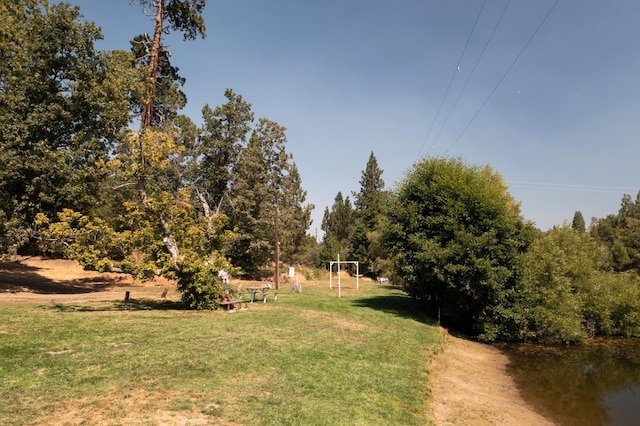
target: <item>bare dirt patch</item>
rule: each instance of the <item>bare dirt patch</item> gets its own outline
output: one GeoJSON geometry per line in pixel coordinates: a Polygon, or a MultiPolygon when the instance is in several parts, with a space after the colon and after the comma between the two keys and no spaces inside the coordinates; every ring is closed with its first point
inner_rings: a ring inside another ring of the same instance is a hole
{"type": "Polygon", "coordinates": [[[0,301],[11,302],[57,302],[104,301],[122,300],[128,290],[131,298],[160,299],[165,288],[168,288],[166,298],[170,300],[178,300],[180,295],[175,291],[176,283],[159,277],[151,281],[145,282],[135,282],[130,275],[117,273],[103,273],[85,270],[75,261],[59,259],[47,259],[40,257],[16,257],[0,261],[0,301]]]}
{"type": "Polygon", "coordinates": [[[443,351],[435,357],[430,369],[430,384],[432,396],[428,402],[429,417],[439,426],[452,425],[507,425],[517,426],[530,425],[554,425],[551,421],[536,413],[522,398],[513,380],[506,372],[508,357],[494,347],[453,336],[444,329],[443,351]]]}

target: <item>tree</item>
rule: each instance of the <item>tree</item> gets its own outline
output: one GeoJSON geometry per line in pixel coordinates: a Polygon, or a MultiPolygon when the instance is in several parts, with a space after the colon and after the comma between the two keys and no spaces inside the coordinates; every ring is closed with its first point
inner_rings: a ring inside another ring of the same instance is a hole
{"type": "Polygon", "coordinates": [[[162,58],[166,56],[162,44],[162,35],[165,31],[165,22],[170,30],[182,32],[185,40],[193,40],[199,35],[204,38],[206,34],[205,24],[202,15],[206,0],[138,0],[143,7],[150,7],[154,12],[154,33],[150,43],[145,48],[148,52],[148,89],[142,111],[141,128],[152,127],[154,120],[154,115],[156,111],[155,104],[157,97],[158,81],[160,77],[162,58]]]}
{"type": "Polygon", "coordinates": [[[343,198],[342,192],[338,192],[331,209],[325,208],[321,228],[324,232],[324,236],[322,244],[322,260],[327,263],[332,260],[336,259],[336,255],[340,255],[341,259],[346,260],[350,256],[349,249],[355,228],[355,213],[349,197],[343,198]]]}
{"type": "Polygon", "coordinates": [[[416,163],[393,195],[385,237],[398,276],[411,296],[419,300],[426,312],[436,315],[439,311],[444,319],[457,324],[487,340],[492,340],[509,334],[514,326],[511,311],[524,268],[524,255],[534,233],[534,227],[522,219],[518,205],[508,192],[503,179],[489,167],[475,167],[466,165],[461,160],[433,158],[416,163]]]}
{"type": "Polygon", "coordinates": [[[286,129],[277,123],[262,117],[252,133],[247,146],[242,152],[236,168],[233,173],[233,186],[230,193],[232,208],[230,215],[231,225],[237,232],[237,237],[229,249],[233,263],[243,268],[246,273],[253,274],[266,265],[273,255],[275,210],[282,199],[282,184],[288,165],[288,156],[285,150],[286,140],[286,129]]]}
{"type": "Polygon", "coordinates": [[[355,208],[367,227],[372,229],[377,226],[380,215],[383,214],[385,202],[384,182],[382,178],[383,171],[379,168],[377,160],[373,152],[371,152],[365,168],[362,173],[360,181],[360,191],[354,195],[354,200],[355,208]]]}
{"type": "Polygon", "coordinates": [[[250,104],[245,101],[242,96],[237,94],[231,89],[226,89],[224,95],[227,99],[226,103],[213,109],[206,105],[201,109],[204,122],[193,155],[196,164],[191,179],[197,191],[205,209],[211,211],[213,206],[219,212],[219,207],[232,185],[233,172],[237,165],[242,150],[246,144],[246,138],[250,131],[254,116],[250,104]]]}
{"type": "MultiPolygon", "coordinates": [[[[163,58],[168,58],[162,47],[162,35],[165,30],[165,22],[169,29],[183,32],[184,39],[194,39],[199,35],[205,38],[205,26],[202,14],[205,4],[205,0],[139,0],[140,4],[155,11],[154,32],[149,51],[149,58],[146,64],[148,75],[148,81],[142,109],[141,129],[137,134],[139,159],[137,164],[135,176],[141,205],[148,213],[156,217],[161,225],[164,234],[163,241],[177,269],[180,269],[180,250],[166,215],[164,206],[158,209],[158,203],[152,203],[147,192],[148,175],[154,166],[152,159],[145,156],[148,150],[146,144],[158,142],[165,146],[152,147],[150,152],[159,152],[164,151],[173,144],[169,141],[171,134],[159,135],[157,130],[151,130],[154,125],[164,125],[164,117],[153,118],[164,109],[157,108],[158,92],[158,84],[171,78],[163,79],[161,72],[168,73],[170,77],[174,77],[174,71],[163,58]]],[[[167,199],[167,193],[159,193],[154,199],[167,199]]]]}
{"type": "Polygon", "coordinates": [[[127,58],[119,52],[101,53],[95,50],[93,41],[103,38],[94,24],[82,20],[79,9],[66,3],[49,4],[46,0],[23,0],[1,3],[0,8],[0,133],[0,242],[0,249],[15,252],[35,239],[35,217],[40,212],[52,219],[65,208],[86,212],[99,202],[98,188],[103,177],[95,164],[107,158],[111,145],[129,122],[127,93],[133,89],[120,83],[120,73],[127,74],[127,58]]]}
{"type": "Polygon", "coordinates": [[[385,212],[387,194],[384,190],[384,182],[382,178],[383,171],[379,168],[375,154],[371,152],[360,182],[360,192],[354,193],[356,224],[350,250],[353,257],[359,261],[362,271],[374,275],[379,275],[384,267],[384,260],[387,255],[381,240],[381,225],[385,212]]]}
{"type": "Polygon", "coordinates": [[[573,229],[583,234],[586,230],[586,226],[584,218],[581,212],[580,211],[576,211],[573,218],[572,223],[572,229],[573,229]]]}
{"type": "MultiPolygon", "coordinates": [[[[187,104],[187,99],[185,94],[179,88],[184,85],[186,80],[179,73],[179,69],[171,64],[170,59],[170,52],[166,50],[161,50],[158,55],[158,66],[156,80],[156,86],[153,110],[149,126],[160,127],[162,124],[175,118],[178,110],[182,109],[187,104]]],[[[152,48],[152,41],[146,33],[135,37],[131,44],[131,52],[134,57],[134,65],[148,70],[150,66],[150,52],[152,48]]],[[[140,97],[136,97],[132,98],[132,108],[135,116],[142,117],[146,99],[149,94],[145,93],[140,97]]]]}
{"type": "Polygon", "coordinates": [[[590,234],[610,250],[613,270],[622,271],[632,268],[640,268],[640,192],[639,192],[634,203],[630,195],[624,193],[618,213],[615,215],[609,215],[604,218],[594,220],[590,230],[590,234]]]}
{"type": "Polygon", "coordinates": [[[598,244],[596,240],[587,234],[567,227],[555,227],[533,242],[527,254],[527,274],[522,287],[520,304],[518,310],[523,320],[520,339],[549,343],[573,343],[582,341],[590,332],[589,328],[600,330],[611,329],[607,312],[614,308],[613,303],[600,301],[604,289],[598,272],[607,268],[608,258],[605,248],[598,244]]]}
{"type": "Polygon", "coordinates": [[[307,192],[302,188],[302,180],[295,163],[292,162],[287,164],[287,173],[284,175],[282,183],[282,194],[278,204],[280,223],[279,242],[280,240],[280,259],[284,262],[291,264],[301,262],[305,256],[308,248],[308,241],[306,233],[311,224],[311,214],[314,207],[312,204],[305,204],[307,192]]]}

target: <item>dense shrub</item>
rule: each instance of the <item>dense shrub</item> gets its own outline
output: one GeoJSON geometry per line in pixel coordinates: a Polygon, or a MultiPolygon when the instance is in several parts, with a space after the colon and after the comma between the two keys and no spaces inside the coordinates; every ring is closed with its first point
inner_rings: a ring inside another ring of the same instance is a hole
{"type": "Polygon", "coordinates": [[[502,178],[489,167],[471,167],[458,160],[442,159],[429,159],[415,165],[394,194],[385,235],[386,244],[392,254],[397,276],[401,278],[407,291],[432,315],[440,314],[444,320],[461,326],[487,340],[515,338],[521,322],[512,312],[524,268],[524,255],[535,229],[521,218],[518,205],[508,192],[502,178]]]}
{"type": "MultiPolygon", "coordinates": [[[[225,291],[231,291],[230,288],[225,289],[217,276],[219,270],[230,265],[223,257],[214,257],[207,260],[203,260],[194,256],[190,256],[181,265],[180,271],[177,273],[178,277],[178,283],[177,288],[182,294],[182,300],[187,308],[200,310],[207,309],[216,309],[225,295],[225,291]]],[[[232,274],[235,270],[229,270],[232,274]]]]}
{"type": "Polygon", "coordinates": [[[608,251],[591,236],[565,226],[552,229],[532,244],[527,256],[527,273],[518,310],[523,320],[522,339],[547,343],[578,343],[592,335],[617,335],[634,336],[640,334],[640,281],[635,274],[622,274],[609,271],[610,260],[608,251]]]}

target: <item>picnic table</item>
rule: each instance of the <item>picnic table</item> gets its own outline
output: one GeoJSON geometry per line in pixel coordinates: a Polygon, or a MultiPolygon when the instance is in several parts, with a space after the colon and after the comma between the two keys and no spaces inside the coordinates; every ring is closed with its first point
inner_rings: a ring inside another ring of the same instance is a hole
{"type": "Polygon", "coordinates": [[[264,285],[260,286],[256,286],[244,287],[245,290],[250,294],[252,304],[255,300],[255,297],[258,292],[262,295],[262,300],[265,304],[266,302],[267,292],[271,289],[271,285],[264,285]]]}

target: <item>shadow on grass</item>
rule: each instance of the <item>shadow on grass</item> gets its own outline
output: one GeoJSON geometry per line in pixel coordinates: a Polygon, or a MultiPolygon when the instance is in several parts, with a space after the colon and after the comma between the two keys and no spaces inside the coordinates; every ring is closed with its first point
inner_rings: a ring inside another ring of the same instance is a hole
{"type": "Polygon", "coordinates": [[[416,321],[431,325],[435,325],[436,322],[421,311],[415,301],[405,294],[392,294],[394,295],[377,296],[354,300],[353,305],[357,307],[363,307],[377,310],[400,317],[412,319],[416,321]]]}
{"type": "Polygon", "coordinates": [[[148,311],[152,310],[163,311],[169,311],[173,310],[180,311],[187,310],[183,303],[179,301],[171,301],[165,300],[161,301],[141,299],[134,299],[127,301],[95,302],[87,302],[80,304],[55,304],[51,308],[63,312],[90,312],[111,311],[115,312],[120,311],[148,311]]]}

